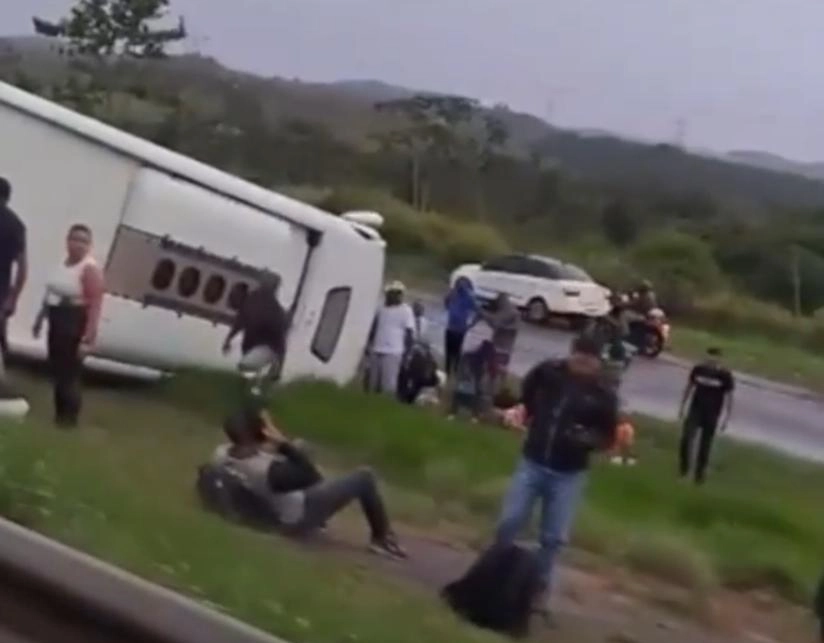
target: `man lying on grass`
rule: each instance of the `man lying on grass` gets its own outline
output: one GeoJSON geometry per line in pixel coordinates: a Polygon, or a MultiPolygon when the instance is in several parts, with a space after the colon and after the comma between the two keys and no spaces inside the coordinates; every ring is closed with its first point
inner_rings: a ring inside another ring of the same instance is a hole
{"type": "Polygon", "coordinates": [[[302,536],[325,527],[328,520],[353,501],[359,501],[371,531],[370,552],[404,560],[406,555],[391,529],[387,513],[373,471],[364,468],[331,480],[324,480],[316,467],[304,450],[286,438],[275,426],[266,412],[256,408],[248,407],[230,416],[223,425],[230,443],[219,446],[214,455],[212,465],[231,471],[242,479],[246,488],[271,508],[275,521],[286,533],[302,536]]]}

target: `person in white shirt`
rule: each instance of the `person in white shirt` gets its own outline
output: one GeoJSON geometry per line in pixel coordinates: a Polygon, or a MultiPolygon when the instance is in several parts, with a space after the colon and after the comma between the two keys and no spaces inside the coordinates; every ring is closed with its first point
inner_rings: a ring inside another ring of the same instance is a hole
{"type": "Polygon", "coordinates": [[[429,327],[429,323],[425,316],[425,308],[422,302],[418,301],[415,301],[412,306],[415,324],[415,342],[429,345],[428,335],[429,327]]]}
{"type": "Polygon", "coordinates": [[[399,376],[404,356],[415,338],[415,317],[411,307],[404,302],[405,285],[395,280],[386,287],[384,304],[377,313],[370,333],[367,387],[369,391],[396,395],[399,376]]]}

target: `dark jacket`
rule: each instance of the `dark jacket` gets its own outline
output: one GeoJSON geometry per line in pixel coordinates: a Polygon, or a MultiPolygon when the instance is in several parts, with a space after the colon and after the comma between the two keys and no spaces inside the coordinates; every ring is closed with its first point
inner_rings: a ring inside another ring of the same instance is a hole
{"type": "Polygon", "coordinates": [[[284,355],[289,322],[288,315],[278,301],[273,291],[268,289],[260,288],[249,293],[244,302],[236,318],[232,329],[243,332],[242,349],[243,354],[258,346],[269,346],[279,357],[284,355]]]}
{"type": "Polygon", "coordinates": [[[616,394],[601,379],[593,381],[583,381],[573,376],[568,370],[566,361],[549,360],[535,366],[525,377],[522,386],[522,399],[528,418],[528,431],[522,454],[530,461],[558,472],[571,473],[586,469],[589,464],[589,456],[593,451],[607,449],[614,441],[618,418],[618,400],[616,394]]]}
{"type": "Polygon", "coordinates": [[[322,476],[306,453],[290,443],[286,442],[279,445],[278,452],[285,458],[281,460],[275,460],[269,468],[267,476],[269,487],[273,493],[286,493],[308,489],[322,480],[322,476]]]}
{"type": "Polygon", "coordinates": [[[819,619],[824,623],[824,576],[823,574],[819,583],[814,601],[814,609],[815,613],[819,619]]]}

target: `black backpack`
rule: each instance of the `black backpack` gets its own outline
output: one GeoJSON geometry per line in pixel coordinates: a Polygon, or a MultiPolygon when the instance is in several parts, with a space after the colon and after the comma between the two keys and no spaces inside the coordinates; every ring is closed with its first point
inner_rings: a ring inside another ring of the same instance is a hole
{"type": "Polygon", "coordinates": [[[514,544],[510,545],[494,545],[483,553],[462,577],[446,586],[442,591],[442,596],[457,614],[478,626],[515,637],[524,637],[528,635],[533,602],[543,587],[535,553],[514,544]]]}
{"type": "Polygon", "coordinates": [[[273,509],[246,487],[241,477],[229,469],[211,464],[206,464],[199,467],[196,484],[197,493],[205,508],[228,520],[258,528],[271,528],[277,526],[277,518],[273,509]]]}

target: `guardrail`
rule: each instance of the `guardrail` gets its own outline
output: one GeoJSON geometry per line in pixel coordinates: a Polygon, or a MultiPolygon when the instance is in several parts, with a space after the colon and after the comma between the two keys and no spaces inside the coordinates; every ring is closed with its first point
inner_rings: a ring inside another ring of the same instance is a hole
{"type": "MultiPolygon", "coordinates": [[[[143,580],[131,574],[30,531],[6,520],[0,519],[0,587],[25,610],[36,612],[38,605],[60,606],[60,612],[75,625],[82,620],[86,629],[109,633],[105,638],[81,636],[75,640],[90,643],[106,641],[153,643],[287,643],[171,591],[143,580]]],[[[12,608],[3,600],[4,609],[0,609],[0,621],[13,620],[19,609],[12,608]]],[[[58,639],[51,635],[29,636],[37,640],[75,641],[67,632],[58,639]]]]}

